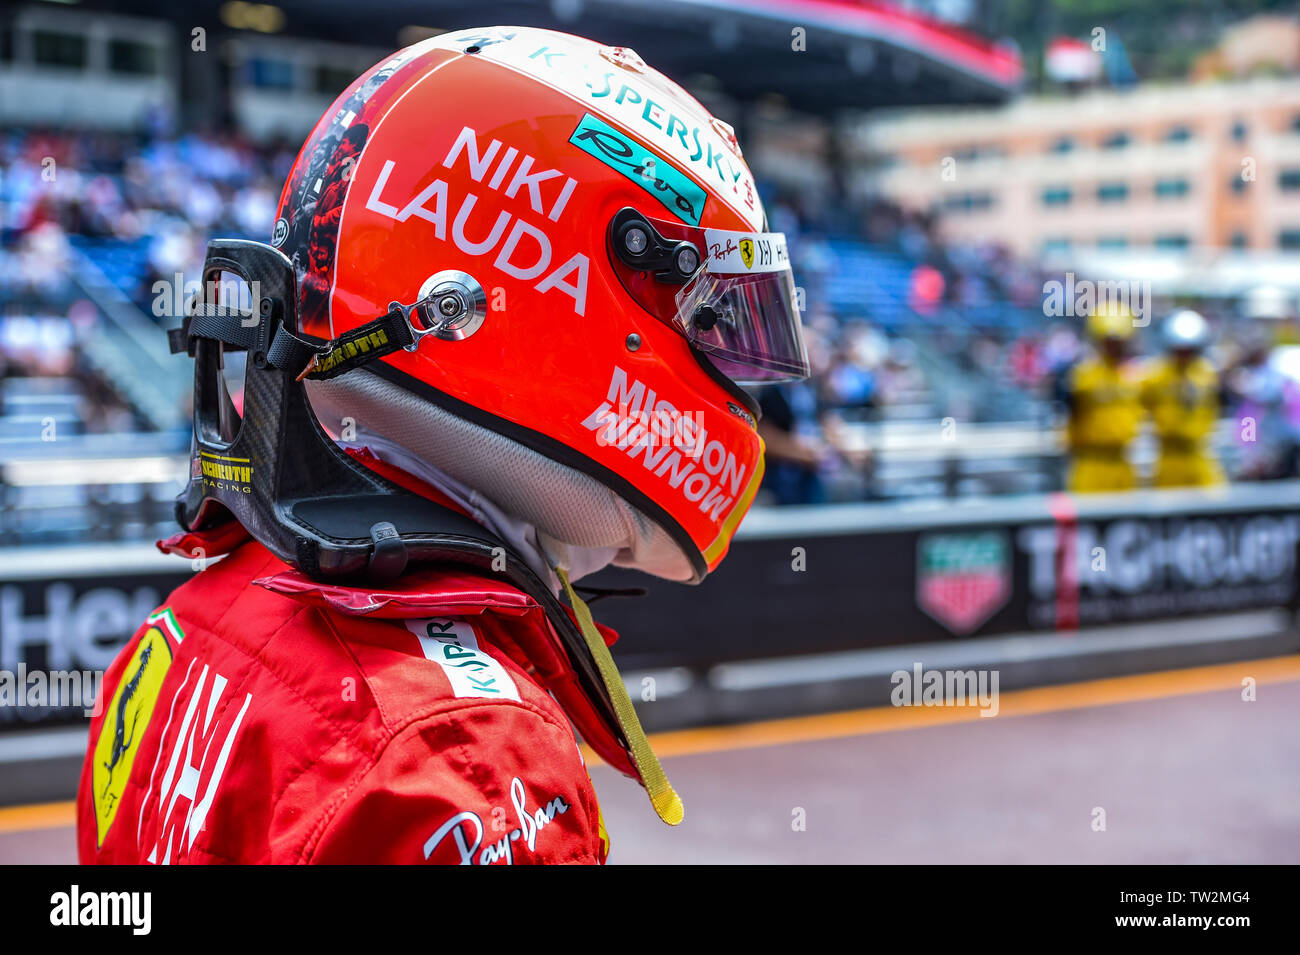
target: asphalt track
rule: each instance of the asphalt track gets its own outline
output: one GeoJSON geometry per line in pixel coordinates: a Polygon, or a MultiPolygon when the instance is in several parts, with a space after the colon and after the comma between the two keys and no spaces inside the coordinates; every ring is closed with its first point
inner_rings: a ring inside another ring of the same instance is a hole
{"type": "MultiPolygon", "coordinates": [[[[639,787],[604,766],[591,766],[613,845],[613,863],[1298,863],[1300,855],[1300,655],[1002,693],[995,718],[964,708],[884,708],[656,735],[653,741],[688,810],[684,824],[672,830],[656,820],[639,787]],[[1257,699],[1243,701],[1242,680],[1255,681],[1257,699]],[[1099,808],[1105,812],[1105,830],[1095,828],[1099,808]]],[[[75,861],[70,802],[0,809],[0,863],[75,861]]]]}

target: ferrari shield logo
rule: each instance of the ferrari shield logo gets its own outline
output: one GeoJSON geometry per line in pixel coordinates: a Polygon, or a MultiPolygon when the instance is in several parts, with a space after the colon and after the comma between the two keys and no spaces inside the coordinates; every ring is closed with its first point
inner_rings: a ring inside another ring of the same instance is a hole
{"type": "Polygon", "coordinates": [[[181,631],[169,609],[165,608],[148,618],[147,627],[126,667],[110,702],[106,708],[95,747],[92,773],[94,806],[97,824],[97,844],[102,845],[105,836],[114,819],[134,763],[140,742],[150,721],[163,680],[172,662],[172,646],[180,641],[181,631]]]}
{"type": "Polygon", "coordinates": [[[1008,601],[1011,591],[1010,550],[1006,535],[998,530],[978,533],[925,535],[918,541],[917,602],[923,611],[957,636],[970,635],[1008,601]]]}
{"type": "Polygon", "coordinates": [[[751,269],[754,261],[754,240],[749,238],[745,238],[740,241],[739,246],[740,254],[745,267],[751,269]]]}

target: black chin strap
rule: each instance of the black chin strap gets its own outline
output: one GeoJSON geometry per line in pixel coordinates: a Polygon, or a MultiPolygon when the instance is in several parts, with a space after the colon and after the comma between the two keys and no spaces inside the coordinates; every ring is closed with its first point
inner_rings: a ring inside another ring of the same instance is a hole
{"type": "Polygon", "coordinates": [[[573,589],[583,597],[589,605],[608,598],[633,597],[640,597],[649,594],[648,588],[638,587],[613,588],[574,584],[573,589]]]}
{"type": "Polygon", "coordinates": [[[234,308],[198,303],[180,327],[168,331],[169,347],[173,354],[185,353],[194,357],[196,339],[219,341],[230,349],[248,351],[256,367],[290,372],[297,381],[330,379],[402,349],[412,350],[422,336],[438,329],[415,329],[410,315],[422,302],[410,305],[392,304],[386,314],[355,328],[332,340],[304,337],[287,328],[279,317],[272,314],[277,308],[268,298],[260,305],[261,317],[250,324],[251,316],[234,308]],[[268,320],[275,322],[265,354],[257,349],[266,336],[262,326],[268,320]]]}

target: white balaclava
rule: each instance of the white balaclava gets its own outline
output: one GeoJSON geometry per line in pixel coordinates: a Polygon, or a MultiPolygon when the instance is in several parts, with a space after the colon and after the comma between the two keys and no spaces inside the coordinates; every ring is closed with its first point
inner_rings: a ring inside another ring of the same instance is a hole
{"type": "Polygon", "coordinates": [[[611,564],[638,569],[666,579],[686,582],[695,579],[689,558],[663,528],[598,480],[494,431],[459,416],[367,370],[359,369],[334,379],[307,382],[309,398],[319,420],[331,435],[339,435],[347,418],[355,428],[355,437],[341,444],[346,447],[366,447],[381,460],[429,483],[463,507],[472,517],[519,551],[531,568],[558,592],[559,582],[553,568],[564,567],[573,581],[611,564]]]}

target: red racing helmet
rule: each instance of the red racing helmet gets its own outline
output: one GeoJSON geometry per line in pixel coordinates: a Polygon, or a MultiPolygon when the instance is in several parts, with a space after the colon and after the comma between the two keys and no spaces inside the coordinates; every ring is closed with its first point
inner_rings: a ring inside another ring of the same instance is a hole
{"type": "Polygon", "coordinates": [[[644,64],[634,52],[551,31],[501,27],[444,34],[403,50],[357,79],[313,129],[284,188],[272,243],[296,270],[300,330],[308,336],[345,343],[306,370],[312,407],[327,433],[370,445],[399,447],[563,545],[606,553],[614,563],[680,581],[698,581],[720,562],[760,483],[764,461],[754,402],[736,383],[803,378],[808,369],[785,236],[767,232],[763,207],[733,131],[672,81],[644,64]],[[410,343],[371,360],[364,328],[384,314],[400,314],[410,329],[410,343]]]}

